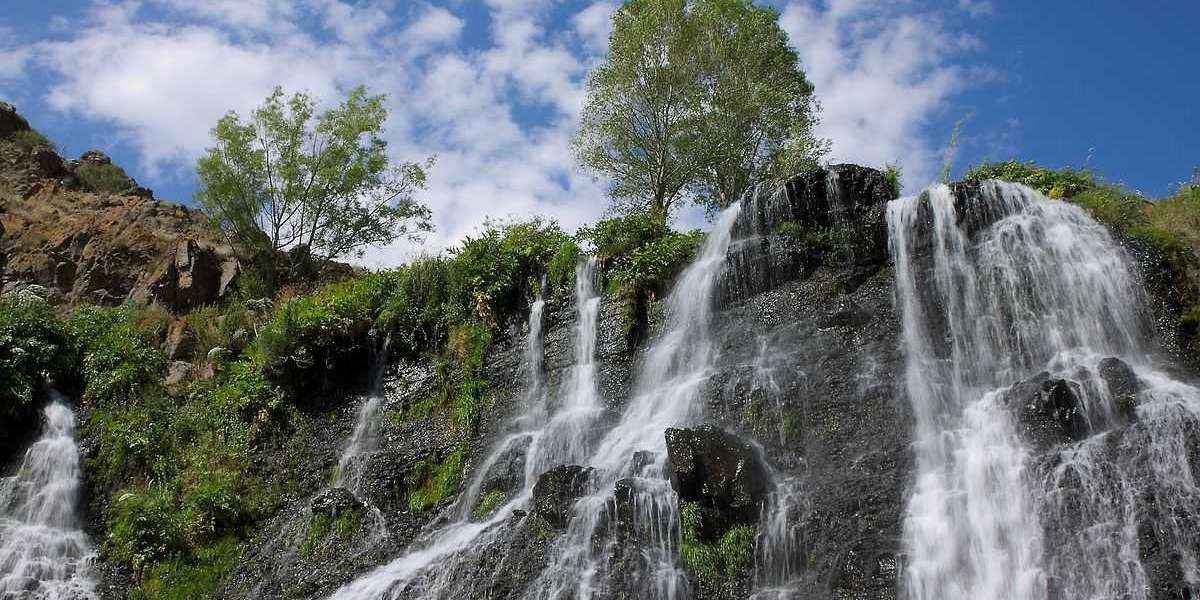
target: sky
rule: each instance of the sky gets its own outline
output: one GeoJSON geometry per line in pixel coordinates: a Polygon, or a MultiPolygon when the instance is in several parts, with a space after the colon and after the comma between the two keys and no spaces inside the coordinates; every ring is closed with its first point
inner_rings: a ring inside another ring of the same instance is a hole
{"type": "MultiPolygon", "coordinates": [[[[0,21],[0,100],[9,101],[70,157],[92,148],[104,150],[160,198],[191,203],[196,159],[210,143],[209,130],[227,110],[249,113],[277,84],[289,91],[306,90],[331,105],[360,83],[388,98],[387,140],[394,161],[438,156],[422,200],[432,208],[436,230],[422,245],[405,242],[370,250],[363,262],[375,266],[398,264],[416,254],[445,248],[477,230],[486,219],[552,217],[569,230],[593,222],[608,209],[604,183],[575,165],[568,146],[586,97],[586,75],[604,56],[615,0],[7,0],[0,21]]],[[[823,107],[818,133],[833,143],[829,161],[900,165],[907,193],[936,180],[948,161],[956,175],[982,160],[1031,159],[1050,166],[1085,167],[1151,196],[1165,195],[1200,166],[1200,36],[1195,35],[1200,3],[1193,0],[1050,2],[1027,0],[771,0],[823,107]],[[956,123],[961,134],[950,151],[956,123]]],[[[680,227],[702,224],[701,212],[692,209],[678,217],[680,227]]]]}

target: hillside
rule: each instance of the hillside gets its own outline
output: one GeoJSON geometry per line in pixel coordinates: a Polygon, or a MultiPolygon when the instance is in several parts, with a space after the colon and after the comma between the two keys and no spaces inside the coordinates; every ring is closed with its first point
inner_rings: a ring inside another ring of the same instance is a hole
{"type": "Polygon", "coordinates": [[[197,210],[154,198],[151,191],[139,185],[100,151],[88,151],[77,160],[65,160],[11,105],[0,103],[0,242],[5,290],[31,284],[45,287],[57,301],[70,305],[90,304],[113,305],[129,299],[143,302],[158,301],[177,312],[218,301],[229,293],[239,271],[234,249],[220,240],[197,210]]]}

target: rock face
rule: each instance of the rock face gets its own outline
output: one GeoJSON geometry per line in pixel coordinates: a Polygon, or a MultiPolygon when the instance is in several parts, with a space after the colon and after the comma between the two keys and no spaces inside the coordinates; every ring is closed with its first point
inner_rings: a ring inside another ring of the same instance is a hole
{"type": "Polygon", "coordinates": [[[767,467],[760,456],[750,444],[727,432],[710,425],[705,425],[692,429],[667,429],[665,433],[668,455],[668,466],[671,484],[683,502],[698,502],[741,521],[748,522],[756,519],[762,503],[771,486],[771,478],[767,467]]]}
{"type": "Polygon", "coordinates": [[[334,518],[341,514],[355,510],[362,511],[364,506],[348,489],[336,487],[327,489],[317,494],[310,502],[311,510],[314,515],[323,515],[334,518]]]}
{"type": "Polygon", "coordinates": [[[18,143],[16,133],[30,130],[28,123],[9,105],[0,105],[0,223],[8,233],[0,237],[0,256],[7,256],[7,268],[3,272],[6,290],[34,283],[55,291],[54,299],[69,304],[87,303],[117,304],[128,299],[140,301],[159,300],[171,310],[181,312],[225,298],[238,274],[236,250],[216,238],[198,211],[152,198],[152,194],[129,179],[125,192],[100,194],[87,189],[74,174],[80,166],[114,166],[108,156],[93,149],[75,161],[65,162],[51,147],[18,143]]]}
{"type": "Polygon", "coordinates": [[[1077,385],[1064,379],[1052,379],[1046,371],[1032,378],[1017,384],[1007,393],[1007,400],[1016,412],[1024,434],[1034,447],[1044,450],[1061,443],[1085,439],[1091,433],[1092,428],[1087,418],[1077,385]]]}
{"type": "Polygon", "coordinates": [[[532,511],[541,517],[553,527],[560,529],[566,528],[574,502],[588,492],[593,469],[576,465],[554,467],[540,476],[533,489],[532,511]]]}

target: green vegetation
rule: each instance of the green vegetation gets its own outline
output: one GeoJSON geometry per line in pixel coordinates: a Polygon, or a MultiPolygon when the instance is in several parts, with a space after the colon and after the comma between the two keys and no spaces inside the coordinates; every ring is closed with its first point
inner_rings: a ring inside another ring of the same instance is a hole
{"type": "Polygon", "coordinates": [[[826,146],[812,136],[815,108],[811,99],[812,87],[804,75],[772,8],[757,6],[748,0],[628,0],[615,12],[608,57],[589,77],[587,99],[575,143],[576,156],[584,166],[611,180],[611,194],[625,212],[648,212],[665,223],[681,197],[688,192],[709,208],[728,205],[762,178],[792,175],[801,166],[813,164],[826,146]]]}
{"type": "Polygon", "coordinates": [[[705,540],[702,531],[702,508],[696,502],[688,502],[683,505],[681,512],[682,555],[692,573],[703,583],[714,586],[735,581],[743,575],[751,563],[754,540],[754,531],[749,525],[741,524],[731,526],[715,540],[705,540]]]}
{"type": "Polygon", "coordinates": [[[214,600],[219,597],[217,592],[221,582],[236,564],[242,553],[242,544],[235,537],[225,537],[205,546],[197,548],[185,559],[172,559],[155,564],[144,571],[142,584],[131,595],[132,600],[214,600]]]}
{"type": "Polygon", "coordinates": [[[505,492],[496,488],[485,493],[480,500],[474,511],[475,516],[482,518],[489,516],[504,503],[507,498],[505,492]]]}
{"type": "Polygon", "coordinates": [[[75,174],[87,189],[99,193],[119,193],[128,190],[131,186],[131,181],[127,174],[119,167],[110,163],[97,164],[89,163],[84,163],[75,169],[75,174]]]}
{"type": "Polygon", "coordinates": [[[409,491],[409,508],[414,512],[421,513],[436,507],[454,495],[461,483],[466,463],[467,451],[466,443],[462,443],[438,462],[431,458],[423,460],[414,467],[406,477],[406,484],[409,491]]]}
{"type": "Polygon", "coordinates": [[[344,102],[316,117],[316,100],[302,92],[287,98],[278,86],[246,122],[232,111],[221,119],[212,131],[214,146],[196,163],[200,184],[196,198],[221,230],[256,252],[266,277],[273,278],[279,253],[286,249],[298,250],[302,256],[330,259],[360,253],[369,245],[385,244],[405,235],[415,238],[430,230],[429,209],[415,200],[415,194],[426,187],[426,170],[433,165],[433,158],[421,164],[409,162],[391,167],[381,132],[388,113],[382,96],[370,96],[364,87],[355,88],[344,102]]]}
{"type": "Polygon", "coordinates": [[[14,132],[10,138],[11,142],[24,152],[28,153],[41,148],[53,149],[53,145],[44,135],[37,131],[32,129],[26,129],[14,132]]]}
{"type": "Polygon", "coordinates": [[[900,167],[897,163],[888,163],[883,172],[883,176],[891,189],[895,197],[899,197],[903,189],[903,179],[900,167]]]}
{"type": "Polygon", "coordinates": [[[1089,171],[1068,168],[1052,169],[1038,166],[1032,161],[1024,162],[1013,160],[1000,162],[984,163],[972,168],[964,175],[964,180],[971,181],[990,179],[996,179],[1025,184],[1053,198],[1071,198],[1098,185],[1094,177],[1089,171]]]}
{"type": "Polygon", "coordinates": [[[353,509],[344,511],[333,517],[326,514],[313,515],[308,526],[308,533],[301,545],[299,550],[302,557],[307,559],[320,555],[333,555],[343,551],[364,532],[364,515],[361,510],[353,509]]]}
{"type": "Polygon", "coordinates": [[[630,215],[600,221],[590,228],[581,229],[577,237],[591,245],[600,261],[604,264],[609,291],[622,300],[626,308],[625,325],[628,334],[645,327],[650,303],[666,292],[672,280],[692,258],[703,240],[703,233],[698,230],[682,233],[673,231],[651,213],[635,213],[630,215]]]}
{"type": "Polygon", "coordinates": [[[1034,162],[1006,161],[979,165],[967,173],[967,180],[999,179],[1026,184],[1054,198],[1061,198],[1083,207],[1098,221],[1106,225],[1115,237],[1135,248],[1147,252],[1150,262],[1149,283],[1164,288],[1180,311],[1179,323],[1181,344],[1194,355],[1200,356],[1200,284],[1192,275],[1200,269],[1200,185],[1196,180],[1183,185],[1168,198],[1149,200],[1118,185],[1101,182],[1090,171],[1067,168],[1055,169],[1037,166],[1034,162]]]}
{"type": "Polygon", "coordinates": [[[0,295],[0,430],[7,431],[9,422],[25,421],[33,414],[35,401],[45,393],[44,382],[51,380],[61,384],[69,383],[75,376],[77,357],[67,331],[56,318],[51,307],[43,300],[30,292],[19,292],[0,295]]]}

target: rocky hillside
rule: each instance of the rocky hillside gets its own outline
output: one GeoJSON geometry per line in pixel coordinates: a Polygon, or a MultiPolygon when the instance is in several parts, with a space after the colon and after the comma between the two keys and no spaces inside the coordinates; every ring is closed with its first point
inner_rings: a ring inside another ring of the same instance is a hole
{"type": "Polygon", "coordinates": [[[91,150],[75,160],[66,160],[10,105],[0,102],[0,269],[6,290],[33,284],[46,288],[54,299],[68,305],[89,304],[114,305],[129,299],[159,302],[179,313],[226,297],[239,272],[235,249],[221,242],[198,211],[173,203],[155,199],[150,189],[140,186],[102,152],[91,150]]]}

